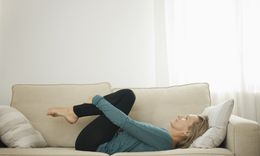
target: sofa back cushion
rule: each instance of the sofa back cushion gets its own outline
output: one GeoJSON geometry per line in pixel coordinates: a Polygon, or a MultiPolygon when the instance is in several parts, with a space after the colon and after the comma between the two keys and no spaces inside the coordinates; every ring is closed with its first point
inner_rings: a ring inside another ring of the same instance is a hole
{"type": "Polygon", "coordinates": [[[99,83],[97,84],[75,84],[77,85],[62,84],[58,85],[54,84],[46,85],[34,85],[22,84],[14,85],[12,89],[12,99],[11,106],[14,107],[24,114],[36,130],[40,132],[47,142],[48,146],[65,147],[74,147],[75,142],[76,138],[82,129],[90,122],[98,116],[95,116],[80,118],[77,123],[72,125],[67,122],[62,118],[54,118],[46,115],[49,107],[53,107],[72,106],[76,104],[81,104],[85,102],[89,96],[93,96],[97,94],[104,95],[111,93],[111,87],[109,83],[99,83]]]}
{"type": "MultiPolygon", "coordinates": [[[[203,111],[205,107],[210,106],[210,100],[209,85],[206,83],[195,83],[193,84],[179,85],[168,87],[146,88],[132,88],[132,89],[136,95],[136,100],[134,106],[131,111],[129,115],[133,118],[137,120],[147,122],[164,128],[168,128],[171,120],[177,117],[177,115],[186,114],[199,114],[203,111]]],[[[119,89],[113,89],[114,91],[119,89]]]]}

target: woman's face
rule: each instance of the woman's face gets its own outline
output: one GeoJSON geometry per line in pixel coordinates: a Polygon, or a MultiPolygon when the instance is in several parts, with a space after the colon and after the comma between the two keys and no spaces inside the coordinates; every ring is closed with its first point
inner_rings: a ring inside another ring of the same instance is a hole
{"type": "Polygon", "coordinates": [[[198,115],[190,114],[189,115],[181,116],[180,115],[175,119],[170,122],[171,128],[172,128],[179,131],[183,131],[187,132],[188,131],[190,126],[195,122],[199,122],[199,118],[198,115]]]}

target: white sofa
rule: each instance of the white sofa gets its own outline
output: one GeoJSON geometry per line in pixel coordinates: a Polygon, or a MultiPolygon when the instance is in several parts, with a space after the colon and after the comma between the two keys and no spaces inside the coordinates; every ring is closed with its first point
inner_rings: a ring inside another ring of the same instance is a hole
{"type": "MultiPolygon", "coordinates": [[[[11,106],[16,108],[24,114],[35,128],[41,133],[48,143],[48,147],[40,148],[0,148],[0,156],[34,156],[38,155],[43,156],[92,156],[106,156],[109,155],[105,153],[82,151],[77,151],[73,148],[77,136],[83,127],[98,116],[85,117],[80,118],[78,122],[72,125],[68,123],[62,118],[54,118],[46,116],[47,108],[55,106],[69,106],[84,103],[87,98],[96,94],[105,95],[119,89],[113,89],[109,83],[99,83],[97,84],[47,84],[38,85],[22,84],[14,85],[12,89],[12,97],[11,106]]],[[[188,113],[198,114],[202,112],[204,108],[211,104],[209,88],[208,83],[196,83],[192,84],[182,85],[163,88],[130,88],[136,93],[136,101],[130,115],[133,118],[137,120],[151,123],[158,126],[168,128],[170,120],[180,114],[190,114],[188,113]]],[[[166,151],[148,152],[133,152],[115,153],[114,156],[199,156],[203,155],[216,156],[260,156],[260,129],[258,123],[232,115],[228,125],[227,136],[221,147],[210,149],[197,149],[193,148],[183,149],[175,149],[166,151]]]]}

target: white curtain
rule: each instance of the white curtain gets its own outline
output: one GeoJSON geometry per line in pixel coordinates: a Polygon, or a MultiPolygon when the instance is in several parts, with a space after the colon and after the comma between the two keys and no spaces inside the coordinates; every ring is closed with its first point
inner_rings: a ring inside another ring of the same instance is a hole
{"type": "MultiPolygon", "coordinates": [[[[168,74],[164,74],[167,76],[168,84],[178,84],[198,82],[209,82],[213,104],[219,103],[231,98],[235,98],[235,107],[233,113],[246,118],[260,122],[260,69],[260,35],[260,0],[173,0],[155,1],[155,15],[160,18],[159,12],[164,15],[163,26],[155,27],[155,31],[166,35],[156,35],[160,37],[165,36],[165,43],[157,43],[157,47],[161,47],[162,53],[166,53],[158,56],[166,56],[167,60],[164,67],[167,66],[168,74]],[[158,5],[164,3],[164,5],[158,5]]],[[[157,55],[161,50],[157,48],[157,55]]],[[[158,21],[155,16],[155,22],[158,21]]]]}

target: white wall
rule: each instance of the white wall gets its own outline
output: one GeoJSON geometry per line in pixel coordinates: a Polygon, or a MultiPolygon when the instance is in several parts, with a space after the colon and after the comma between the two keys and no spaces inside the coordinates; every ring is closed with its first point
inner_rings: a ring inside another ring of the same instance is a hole
{"type": "MultiPolygon", "coordinates": [[[[3,22],[2,24],[3,19],[1,18],[3,18],[2,13],[2,0],[0,0],[0,82],[3,82],[1,81],[2,77],[2,72],[3,74],[2,69],[2,65],[3,67],[2,61],[3,47],[3,29],[2,31],[3,22]]],[[[1,91],[0,94],[2,93],[1,91]]]]}
{"type": "Polygon", "coordinates": [[[149,0],[22,0],[2,0],[4,18],[3,21],[4,45],[1,65],[3,69],[0,74],[2,79],[0,79],[0,104],[9,104],[11,97],[11,88],[12,84],[27,83],[93,83],[107,81],[111,83],[113,87],[142,87],[155,85],[154,36],[154,22],[153,1],[149,0]]]}

